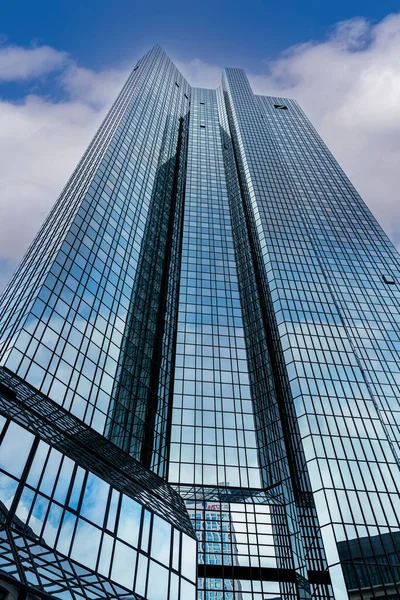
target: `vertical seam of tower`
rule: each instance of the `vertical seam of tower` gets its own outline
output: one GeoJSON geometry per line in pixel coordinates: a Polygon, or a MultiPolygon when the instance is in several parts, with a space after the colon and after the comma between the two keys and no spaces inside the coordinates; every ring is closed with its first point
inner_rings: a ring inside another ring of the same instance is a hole
{"type": "Polygon", "coordinates": [[[158,387],[162,356],[163,335],[165,326],[165,316],[168,285],[169,284],[168,277],[172,251],[171,244],[174,224],[176,216],[175,211],[177,200],[179,171],[180,167],[183,127],[183,119],[181,116],[180,121],[176,154],[176,162],[174,170],[174,176],[170,212],[168,222],[166,253],[164,257],[162,277],[159,302],[157,312],[157,319],[155,337],[155,343],[153,347],[150,378],[150,384],[147,396],[147,405],[145,421],[145,429],[142,448],[142,463],[150,469],[153,450],[154,430],[154,425],[158,402],[158,387]]]}

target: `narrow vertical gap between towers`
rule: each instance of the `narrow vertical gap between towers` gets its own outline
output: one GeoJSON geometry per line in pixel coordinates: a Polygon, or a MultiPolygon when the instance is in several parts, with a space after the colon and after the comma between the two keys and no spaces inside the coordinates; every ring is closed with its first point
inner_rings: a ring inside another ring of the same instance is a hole
{"type": "MultiPolygon", "coordinates": [[[[172,199],[168,221],[166,254],[165,255],[162,276],[154,345],[151,364],[150,383],[147,398],[147,405],[144,428],[144,432],[141,456],[141,461],[144,466],[151,469],[153,456],[155,431],[155,423],[158,405],[158,388],[163,350],[163,342],[165,327],[165,319],[169,282],[169,275],[172,252],[172,239],[175,220],[179,218],[179,241],[178,262],[180,266],[182,242],[182,225],[184,210],[184,188],[182,192],[182,205],[178,215],[176,211],[179,191],[179,176],[181,169],[185,172],[187,140],[188,133],[184,126],[184,118],[180,117],[175,167],[172,191],[172,199]],[[186,136],[186,143],[184,144],[184,136],[186,136]]],[[[167,457],[169,455],[170,435],[172,415],[173,379],[171,372],[171,383],[168,392],[166,448],[167,457]]],[[[171,371],[173,372],[176,352],[176,329],[173,334],[171,371]]],[[[175,292],[176,296],[175,304],[172,309],[177,313],[177,304],[179,293],[179,289],[175,292]]]]}

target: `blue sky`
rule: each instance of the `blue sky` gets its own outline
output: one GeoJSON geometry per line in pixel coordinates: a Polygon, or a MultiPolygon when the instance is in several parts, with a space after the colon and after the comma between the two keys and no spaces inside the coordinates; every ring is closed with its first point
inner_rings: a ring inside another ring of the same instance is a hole
{"type": "Polygon", "coordinates": [[[211,87],[219,86],[221,66],[245,67],[255,93],[296,97],[393,242],[400,247],[400,94],[400,4],[391,0],[316,0],[275,2],[268,0],[173,2],[122,0],[51,0],[33,2],[14,0],[0,5],[0,292],[10,277],[92,137],[136,60],[155,43],[160,43],[193,85],[211,87]]]}

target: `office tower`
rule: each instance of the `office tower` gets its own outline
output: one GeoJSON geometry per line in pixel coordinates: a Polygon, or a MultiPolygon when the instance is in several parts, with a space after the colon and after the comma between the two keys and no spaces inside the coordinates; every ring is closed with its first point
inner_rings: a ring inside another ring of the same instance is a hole
{"type": "Polygon", "coordinates": [[[231,599],[233,593],[242,600],[398,598],[400,577],[399,502],[399,256],[295,101],[254,95],[242,69],[225,69],[218,90],[191,88],[161,48],[155,47],[138,63],[4,293],[0,310],[0,402],[3,428],[0,460],[2,497],[0,559],[1,587],[34,598],[129,598],[157,600],[231,599]],[[210,515],[215,514],[215,546],[202,545],[210,515]]]}

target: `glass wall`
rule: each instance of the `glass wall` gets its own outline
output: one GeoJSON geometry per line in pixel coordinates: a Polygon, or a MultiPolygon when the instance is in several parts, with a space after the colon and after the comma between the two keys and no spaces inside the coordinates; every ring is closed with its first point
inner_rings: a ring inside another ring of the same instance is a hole
{"type": "Polygon", "coordinates": [[[0,305],[0,388],[1,436],[0,571],[7,581],[63,599],[121,597],[152,600],[195,600],[207,600],[333,600],[389,597],[399,593],[399,370],[400,261],[394,249],[296,103],[289,99],[255,96],[242,70],[226,69],[219,90],[191,88],[165,53],[157,45],[138,63],[4,293],[0,305]]]}
{"type": "Polygon", "coordinates": [[[251,239],[256,248],[256,262],[261,277],[272,336],[271,347],[279,369],[278,387],[281,391],[281,417],[284,428],[290,431],[286,436],[286,448],[297,466],[292,477],[303,530],[309,570],[322,561],[320,540],[324,546],[335,597],[346,596],[349,585],[349,568],[353,569],[352,586],[357,573],[364,573],[357,586],[384,592],[390,571],[392,587],[399,580],[390,548],[396,548],[399,529],[399,475],[395,452],[395,415],[398,392],[392,359],[397,337],[391,323],[393,306],[398,303],[395,272],[399,267],[398,255],[296,104],[288,99],[254,97],[243,71],[226,69],[225,83],[239,164],[239,174],[250,224],[251,239]],[[380,361],[387,360],[384,369],[388,375],[380,376],[379,361],[372,375],[370,359],[381,344],[386,353],[379,356],[380,361]],[[360,548],[368,545],[371,550],[364,556],[360,548]],[[386,573],[378,584],[378,572],[386,573]],[[347,562],[343,575],[340,561],[347,562]],[[365,585],[367,571],[372,579],[365,585]],[[378,555],[371,549],[380,547],[378,555]]]}
{"type": "Polygon", "coordinates": [[[140,597],[156,600],[196,600],[196,541],[169,523],[165,518],[126,494],[13,421],[0,417],[0,485],[2,490],[0,538],[0,569],[20,580],[19,572],[23,566],[24,579],[31,586],[59,598],[97,598],[132,597],[133,590],[140,597]]]}

